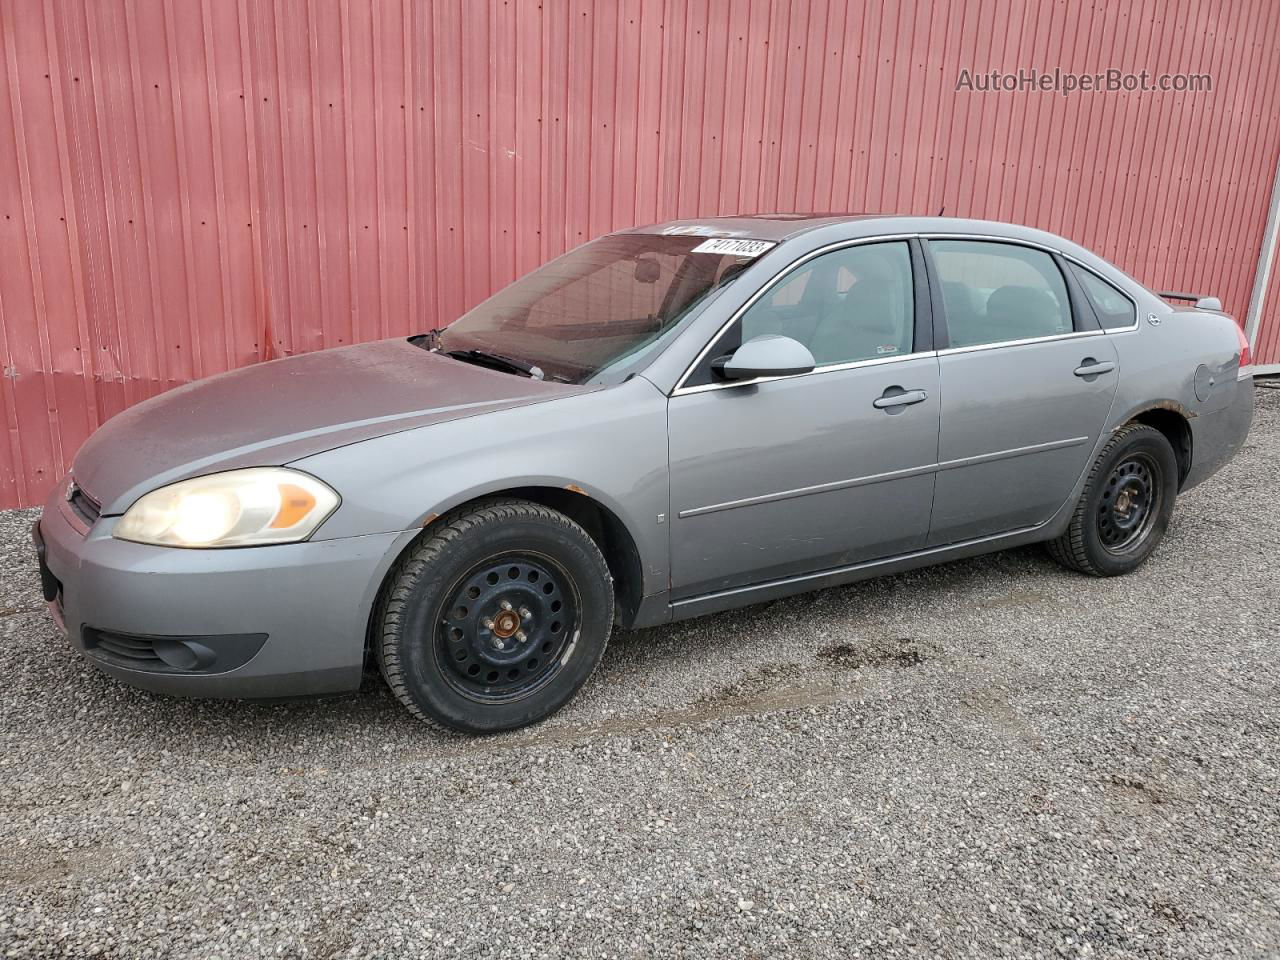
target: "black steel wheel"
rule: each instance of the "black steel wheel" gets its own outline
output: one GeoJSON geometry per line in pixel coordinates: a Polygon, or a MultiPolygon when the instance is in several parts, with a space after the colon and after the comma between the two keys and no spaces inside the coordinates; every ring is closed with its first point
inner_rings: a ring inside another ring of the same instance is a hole
{"type": "Polygon", "coordinates": [[[1125,574],[1142,564],[1161,541],[1171,517],[1178,486],[1178,463],[1169,440],[1157,429],[1140,423],[1129,423],[1115,432],[1097,457],[1064,534],[1046,544],[1052,557],[1067,568],[1099,577],[1125,574]]]}
{"type": "Polygon", "coordinates": [[[551,558],[537,554],[518,552],[500,554],[482,561],[459,580],[441,609],[436,635],[436,657],[448,682],[457,691],[480,702],[497,703],[522,698],[537,690],[554,676],[580,629],[580,600],[570,575],[551,558]]]}
{"type": "Polygon", "coordinates": [[[396,697],[418,718],[455,730],[478,733],[511,729],[541,720],[561,707],[574,695],[598,665],[612,629],[614,594],[608,567],[596,543],[578,524],[555,510],[527,501],[498,498],[473,504],[445,516],[404,555],[389,575],[379,612],[381,633],[374,646],[384,676],[396,697]]]}
{"type": "Polygon", "coordinates": [[[1159,513],[1162,487],[1157,481],[1161,468],[1150,454],[1145,452],[1134,452],[1122,461],[1112,470],[1103,487],[1096,514],[1100,541],[1107,551],[1118,556],[1141,546],[1145,538],[1150,536],[1159,513]]]}

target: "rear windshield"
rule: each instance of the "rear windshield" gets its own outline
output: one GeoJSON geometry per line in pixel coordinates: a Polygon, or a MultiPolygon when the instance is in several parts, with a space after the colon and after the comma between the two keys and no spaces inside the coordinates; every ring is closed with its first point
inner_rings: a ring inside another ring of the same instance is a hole
{"type": "Polygon", "coordinates": [[[692,252],[707,242],[705,237],[646,234],[609,235],[580,247],[530,273],[474,308],[440,333],[437,348],[443,352],[476,351],[500,355],[538,369],[548,378],[576,383],[611,382],[644,365],[663,345],[667,334],[709,294],[727,285],[752,259],[730,253],[692,252]]]}

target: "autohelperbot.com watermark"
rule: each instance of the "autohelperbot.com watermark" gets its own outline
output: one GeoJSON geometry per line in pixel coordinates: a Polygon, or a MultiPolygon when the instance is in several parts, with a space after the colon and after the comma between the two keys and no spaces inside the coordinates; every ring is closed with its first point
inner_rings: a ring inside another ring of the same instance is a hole
{"type": "Polygon", "coordinates": [[[1162,73],[1145,70],[1134,72],[1114,68],[1099,72],[1083,73],[1061,70],[1019,69],[1013,72],[996,70],[978,72],[962,67],[956,82],[956,91],[1009,93],[1022,92],[1054,92],[1066,97],[1076,93],[1152,92],[1211,92],[1213,85],[1212,75],[1205,73],[1162,73]]]}

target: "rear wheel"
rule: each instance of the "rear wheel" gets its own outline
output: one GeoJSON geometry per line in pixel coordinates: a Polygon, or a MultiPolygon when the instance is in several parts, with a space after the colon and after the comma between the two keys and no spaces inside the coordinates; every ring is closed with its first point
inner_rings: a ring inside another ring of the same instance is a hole
{"type": "Polygon", "coordinates": [[[1177,492],[1178,472],[1176,457],[1168,439],[1156,429],[1136,422],[1119,429],[1104,447],[1092,468],[1066,533],[1047,544],[1050,555],[1065,567],[1096,576],[1112,576],[1128,573],[1142,564],[1158,545],[1168,526],[1177,492]]]}
{"type": "Polygon", "coordinates": [[[381,614],[381,634],[376,649],[383,676],[399,700],[420,719],[460,731],[476,733],[508,730],[541,720],[563,706],[594,671],[608,642],[613,616],[613,588],[606,562],[591,537],[567,516],[540,505],[519,500],[494,500],[475,504],[450,515],[400,561],[392,573],[381,614]]]}

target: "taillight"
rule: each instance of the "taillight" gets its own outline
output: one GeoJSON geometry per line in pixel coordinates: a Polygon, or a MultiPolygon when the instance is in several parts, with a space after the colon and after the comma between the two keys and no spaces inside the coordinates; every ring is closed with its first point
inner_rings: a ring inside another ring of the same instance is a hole
{"type": "Polygon", "coordinates": [[[1243,330],[1237,324],[1237,334],[1239,342],[1240,354],[1239,367],[1243,368],[1252,364],[1251,352],[1249,342],[1243,330]]]}

